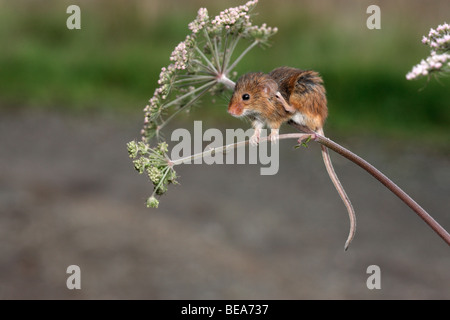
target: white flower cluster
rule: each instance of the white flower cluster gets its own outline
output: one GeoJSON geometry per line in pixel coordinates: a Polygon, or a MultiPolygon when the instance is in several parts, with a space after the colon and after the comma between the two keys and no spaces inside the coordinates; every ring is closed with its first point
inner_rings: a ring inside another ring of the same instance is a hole
{"type": "Polygon", "coordinates": [[[155,95],[160,95],[163,100],[165,99],[167,94],[170,89],[170,85],[173,74],[175,70],[175,65],[172,64],[167,67],[169,68],[163,67],[161,70],[160,77],[159,75],[158,85],[160,85],[160,87],[155,90],[155,95]]]}
{"type": "Polygon", "coordinates": [[[199,32],[206,24],[209,20],[208,12],[206,8],[200,8],[198,12],[197,18],[188,25],[189,29],[195,34],[199,32]]]}
{"type": "Polygon", "coordinates": [[[450,67],[450,54],[445,53],[441,54],[437,54],[436,52],[432,52],[430,56],[425,59],[426,60],[422,59],[418,65],[414,66],[411,72],[406,75],[407,80],[412,80],[421,76],[427,76],[430,72],[437,71],[441,71],[444,66],[450,67]]]}
{"type": "Polygon", "coordinates": [[[240,5],[242,6],[227,9],[223,11],[218,15],[211,21],[212,26],[211,31],[213,32],[218,31],[225,27],[225,29],[229,29],[237,24],[243,27],[251,27],[249,12],[258,2],[258,0],[248,1],[245,5],[240,5]]]}
{"type": "Polygon", "coordinates": [[[406,77],[409,81],[420,77],[429,75],[431,72],[448,71],[450,70],[450,54],[446,52],[450,51],[450,28],[449,24],[445,23],[443,25],[439,25],[436,29],[430,29],[428,37],[424,36],[421,42],[431,47],[431,51],[430,56],[425,59],[422,59],[420,63],[413,67],[412,71],[407,74],[406,77]]]}
{"type": "Polygon", "coordinates": [[[167,68],[163,67],[161,70],[158,82],[159,87],[155,91],[153,96],[150,100],[150,105],[147,105],[144,111],[146,113],[146,117],[150,116],[150,112],[159,108],[160,100],[165,100],[170,90],[171,84],[176,68],[174,64],[170,64],[167,68]]]}
{"type": "Polygon", "coordinates": [[[267,27],[267,25],[265,23],[260,26],[262,27],[254,26],[250,27],[248,31],[251,36],[255,38],[264,39],[269,37],[276,33],[278,30],[278,28],[274,27],[275,28],[269,27],[267,27]]]}
{"type": "MultiPolygon", "coordinates": [[[[196,44],[194,36],[187,35],[184,41],[180,42],[175,48],[171,55],[170,59],[173,63],[173,67],[177,70],[185,70],[188,66],[188,64],[192,50],[196,44]]],[[[171,65],[167,68],[171,69],[171,65]]]]}
{"type": "Polygon", "coordinates": [[[170,59],[170,60],[174,62],[175,68],[179,70],[183,70],[186,69],[186,65],[188,61],[188,52],[186,47],[186,43],[183,41],[178,44],[175,49],[172,53],[170,59]]]}
{"type": "Polygon", "coordinates": [[[173,78],[176,71],[176,68],[174,64],[170,64],[167,68],[165,67],[162,68],[159,77],[158,83],[159,87],[155,89],[153,97],[149,100],[149,104],[144,108],[144,126],[141,131],[142,139],[145,140],[150,128],[152,127],[153,122],[160,114],[161,110],[160,106],[162,101],[166,99],[171,87],[171,83],[173,78]]]}
{"type": "Polygon", "coordinates": [[[427,38],[425,35],[422,39],[422,43],[429,45],[433,50],[446,50],[450,49],[450,25],[446,23],[442,24],[444,25],[440,25],[435,29],[437,30],[432,29],[431,28],[429,33],[427,38]]]}
{"type": "Polygon", "coordinates": [[[171,89],[173,80],[178,69],[179,70],[185,70],[188,65],[190,53],[195,44],[195,40],[192,36],[188,35],[184,41],[179,43],[172,52],[170,59],[173,62],[167,67],[162,67],[159,77],[158,83],[159,87],[155,89],[153,97],[148,101],[151,103],[144,108],[145,117],[144,120],[144,127],[141,133],[144,137],[150,127],[152,121],[160,115],[161,111],[161,102],[166,99],[171,89]]]}

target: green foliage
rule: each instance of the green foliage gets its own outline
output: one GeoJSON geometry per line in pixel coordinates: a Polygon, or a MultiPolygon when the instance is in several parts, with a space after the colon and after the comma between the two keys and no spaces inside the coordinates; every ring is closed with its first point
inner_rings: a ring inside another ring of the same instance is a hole
{"type": "MultiPolygon", "coordinates": [[[[45,7],[31,1],[3,1],[0,13],[0,108],[25,107],[51,107],[66,110],[77,109],[82,110],[98,108],[118,110],[141,111],[153,95],[162,66],[169,64],[169,56],[174,46],[185,38],[188,23],[193,20],[200,5],[194,2],[161,3],[147,12],[142,12],[137,4],[143,1],[128,1],[124,4],[114,1],[82,2],[82,30],[66,29],[66,2],[52,1],[45,7]]],[[[314,1],[283,2],[275,1],[260,1],[255,23],[265,22],[278,27],[279,31],[271,41],[272,46],[264,50],[252,50],[236,68],[238,75],[252,70],[267,72],[280,65],[316,69],[323,76],[328,95],[330,115],[326,129],[354,132],[361,130],[406,136],[417,135],[426,138],[430,135],[444,141],[449,139],[450,107],[449,78],[428,79],[412,82],[405,80],[405,74],[429,51],[420,41],[430,28],[443,20],[435,14],[421,15],[421,6],[397,7],[393,4],[382,8],[382,29],[374,31],[365,27],[365,9],[339,10],[338,4],[318,10],[314,9],[314,1]]],[[[238,123],[226,114],[227,93],[218,98],[216,106],[208,104],[196,116],[213,118],[220,116],[221,122],[238,123]]],[[[215,14],[225,5],[219,3],[207,3],[209,11],[215,14]]]]}
{"type": "Polygon", "coordinates": [[[164,194],[167,190],[169,184],[177,184],[177,175],[167,155],[168,149],[168,145],[164,142],[159,143],[155,148],[150,148],[148,144],[141,142],[132,141],[127,144],[128,154],[133,160],[134,168],[141,174],[146,173],[152,182],[154,187],[154,191],[147,201],[147,206],[150,207],[157,208],[159,203],[155,196],[164,194]]]}

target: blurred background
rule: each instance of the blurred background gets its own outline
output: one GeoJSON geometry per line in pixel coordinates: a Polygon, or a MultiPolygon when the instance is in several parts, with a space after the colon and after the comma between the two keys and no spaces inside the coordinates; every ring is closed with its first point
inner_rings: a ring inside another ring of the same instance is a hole
{"type": "MultiPolygon", "coordinates": [[[[450,299],[450,249],[417,215],[364,171],[333,153],[335,168],[357,212],[358,231],[348,253],[342,249],[348,232],[348,215],[324,169],[318,146],[310,143],[309,149],[293,150],[293,142],[281,142],[280,172],[274,176],[259,176],[259,165],[187,165],[179,168],[181,186],[171,186],[157,210],[145,208],[145,200],[153,191],[149,181],[135,172],[124,144],[138,138],[143,118],[142,110],[154,91],[161,67],[167,65],[173,48],[183,40],[199,7],[207,7],[211,16],[242,1],[121,0],[109,1],[0,1],[0,226],[0,299],[97,299],[350,299],[450,299]],[[81,30],[66,29],[67,9],[72,3],[81,6],[81,30]],[[66,289],[67,266],[80,265],[82,290],[66,289]],[[374,264],[381,267],[381,290],[367,290],[367,267],[374,264]]],[[[432,28],[450,20],[450,1],[371,1],[277,1],[261,0],[255,10],[254,23],[279,27],[269,49],[253,49],[235,70],[240,74],[250,71],[267,72],[281,65],[318,70],[325,80],[330,113],[325,130],[327,135],[369,161],[399,185],[449,231],[450,225],[448,198],[450,191],[450,82],[448,76],[407,82],[404,75],[430,53],[420,40],[432,28]],[[381,30],[368,30],[366,8],[373,3],[381,7],[381,30]]],[[[177,126],[192,129],[194,120],[204,120],[203,127],[246,128],[250,125],[226,114],[229,95],[223,95],[213,104],[207,100],[188,114],[179,116],[166,131],[166,137],[177,126]]]]}

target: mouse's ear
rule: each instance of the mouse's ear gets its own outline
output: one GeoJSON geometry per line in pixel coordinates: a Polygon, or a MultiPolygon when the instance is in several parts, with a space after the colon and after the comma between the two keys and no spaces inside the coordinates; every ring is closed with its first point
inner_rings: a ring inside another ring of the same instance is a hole
{"type": "Polygon", "coordinates": [[[278,84],[272,79],[266,79],[263,84],[262,89],[265,94],[270,96],[271,95],[275,95],[278,90],[278,84]]]}

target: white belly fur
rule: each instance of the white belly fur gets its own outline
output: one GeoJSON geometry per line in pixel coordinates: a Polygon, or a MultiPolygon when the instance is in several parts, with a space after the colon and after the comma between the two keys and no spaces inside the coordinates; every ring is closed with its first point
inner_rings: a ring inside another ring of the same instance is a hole
{"type": "Polygon", "coordinates": [[[297,112],[291,117],[291,121],[292,120],[298,124],[302,125],[306,125],[305,118],[302,113],[298,112],[297,112]]]}

